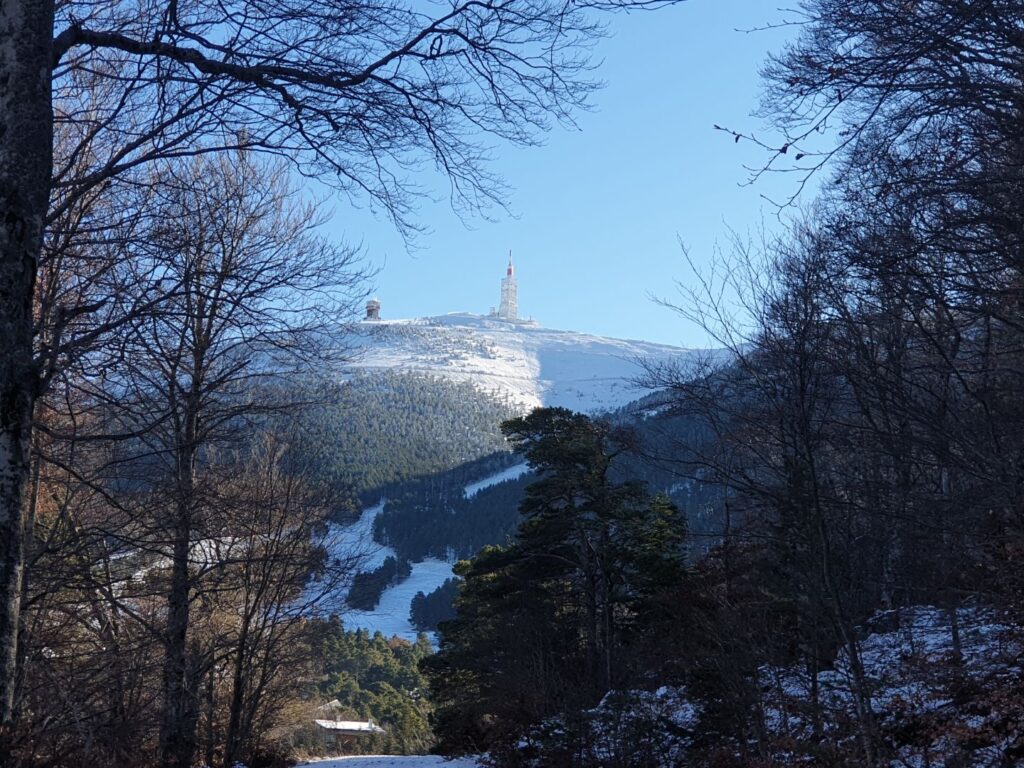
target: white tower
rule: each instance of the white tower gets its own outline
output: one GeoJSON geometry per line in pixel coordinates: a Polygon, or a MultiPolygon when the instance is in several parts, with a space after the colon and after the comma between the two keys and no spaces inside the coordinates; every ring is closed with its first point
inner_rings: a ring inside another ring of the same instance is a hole
{"type": "Polygon", "coordinates": [[[515,322],[518,318],[517,297],[517,284],[514,274],[511,251],[510,249],[506,277],[501,280],[501,294],[498,312],[498,316],[502,319],[515,322]]]}
{"type": "Polygon", "coordinates": [[[380,321],[380,315],[381,303],[375,296],[366,302],[366,312],[364,320],[367,321],[380,321]]]}

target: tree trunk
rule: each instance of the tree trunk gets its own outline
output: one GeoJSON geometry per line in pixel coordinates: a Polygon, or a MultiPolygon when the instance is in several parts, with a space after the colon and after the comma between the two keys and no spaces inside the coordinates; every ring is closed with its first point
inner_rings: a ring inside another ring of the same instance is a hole
{"type": "Polygon", "coordinates": [[[223,764],[225,768],[230,768],[236,763],[243,733],[242,722],[242,712],[245,701],[245,690],[246,686],[245,673],[248,660],[249,631],[250,617],[247,610],[244,618],[236,648],[232,681],[232,695],[229,711],[229,722],[226,737],[223,764]]]}
{"type": "Polygon", "coordinates": [[[205,745],[205,766],[214,766],[216,745],[215,740],[215,724],[214,722],[216,710],[215,679],[215,668],[211,668],[206,677],[206,699],[207,697],[206,708],[207,713],[206,722],[205,745]]]}
{"type": "Polygon", "coordinates": [[[188,734],[189,711],[189,699],[199,693],[190,689],[190,668],[187,639],[189,623],[191,578],[188,571],[191,527],[187,512],[179,512],[182,517],[175,539],[170,590],[168,596],[167,634],[164,676],[164,707],[161,734],[161,757],[163,768],[190,768],[194,749],[194,734],[188,734]]]}
{"type": "Polygon", "coordinates": [[[192,380],[188,395],[181,407],[182,419],[175,435],[176,478],[171,583],[168,599],[163,715],[160,743],[162,768],[190,768],[196,747],[201,677],[199,670],[199,650],[189,651],[189,637],[192,578],[190,571],[190,559],[196,510],[196,472],[199,448],[201,396],[205,349],[197,347],[191,350],[192,364],[192,380]]]}
{"type": "Polygon", "coordinates": [[[0,729],[13,723],[17,673],[19,616],[26,539],[25,496],[29,475],[29,453],[33,407],[38,388],[33,356],[32,301],[45,217],[49,200],[52,159],[51,63],[54,10],[53,0],[0,0],[0,425],[0,729]]]}

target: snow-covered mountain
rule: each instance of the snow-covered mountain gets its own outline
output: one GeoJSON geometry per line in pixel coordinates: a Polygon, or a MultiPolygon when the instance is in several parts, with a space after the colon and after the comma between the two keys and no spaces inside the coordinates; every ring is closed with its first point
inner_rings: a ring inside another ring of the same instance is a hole
{"type": "MultiPolygon", "coordinates": [[[[399,372],[471,383],[481,391],[525,410],[541,406],[559,406],[592,413],[620,408],[648,393],[636,383],[644,376],[644,363],[680,365],[722,358],[722,352],[690,349],[642,341],[613,339],[577,332],[544,328],[533,321],[512,321],[466,313],[456,313],[435,317],[393,320],[368,320],[346,328],[346,342],[356,348],[352,361],[345,366],[348,373],[399,372]]],[[[452,563],[431,557],[411,564],[411,576],[385,589],[375,609],[367,611],[351,610],[345,613],[345,625],[412,639],[417,635],[409,620],[409,604],[417,592],[431,593],[452,575],[452,563]]],[[[366,572],[380,566],[387,556],[396,556],[395,550],[372,541],[373,522],[383,509],[383,502],[366,508],[358,521],[344,528],[338,538],[344,553],[363,553],[360,569],[366,572]]],[[[467,498],[489,486],[521,475],[528,467],[520,463],[463,486],[467,498]]]]}
{"type": "Polygon", "coordinates": [[[366,371],[385,369],[426,374],[475,383],[479,388],[527,408],[542,406],[560,406],[579,411],[594,412],[617,408],[645,394],[635,383],[643,374],[642,360],[660,363],[691,360],[715,353],[641,341],[613,339],[577,332],[549,329],[530,321],[505,321],[492,316],[454,313],[442,316],[416,319],[367,321],[354,325],[356,355],[349,368],[366,371]]]}

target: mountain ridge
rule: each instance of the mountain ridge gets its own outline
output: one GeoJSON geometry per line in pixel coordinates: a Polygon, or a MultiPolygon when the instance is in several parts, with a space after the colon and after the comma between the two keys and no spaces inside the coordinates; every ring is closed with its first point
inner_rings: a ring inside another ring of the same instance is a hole
{"type": "Polygon", "coordinates": [[[354,338],[355,358],[345,366],[346,371],[400,370],[404,372],[435,375],[459,381],[468,381],[502,399],[508,399],[524,410],[542,406],[559,406],[586,412],[599,412],[619,408],[651,391],[637,384],[644,374],[644,362],[660,363],[717,354],[716,350],[693,349],[633,339],[619,339],[575,331],[546,328],[531,320],[514,321],[463,312],[422,318],[366,320],[349,328],[354,338]]]}

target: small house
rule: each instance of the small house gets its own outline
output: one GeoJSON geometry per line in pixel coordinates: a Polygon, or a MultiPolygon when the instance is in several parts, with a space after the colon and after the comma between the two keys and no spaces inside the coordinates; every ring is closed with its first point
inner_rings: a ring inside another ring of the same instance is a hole
{"type": "Polygon", "coordinates": [[[336,699],[316,709],[314,723],[323,738],[325,747],[329,750],[338,753],[349,751],[351,747],[358,739],[377,734],[382,734],[386,731],[371,720],[365,721],[357,721],[340,719],[341,715],[345,712],[345,708],[336,699]]]}

